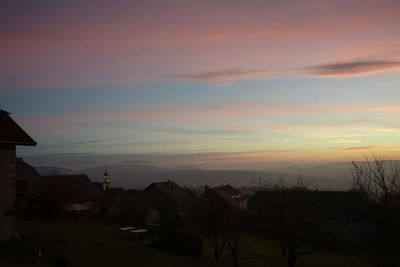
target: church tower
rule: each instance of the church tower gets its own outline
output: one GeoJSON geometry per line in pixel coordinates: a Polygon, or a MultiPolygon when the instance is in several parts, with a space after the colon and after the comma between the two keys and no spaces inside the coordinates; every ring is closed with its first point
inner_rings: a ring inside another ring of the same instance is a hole
{"type": "Polygon", "coordinates": [[[103,183],[102,181],[103,189],[104,191],[108,190],[110,187],[110,180],[109,176],[107,172],[107,168],[106,167],[103,177],[103,183]]]}

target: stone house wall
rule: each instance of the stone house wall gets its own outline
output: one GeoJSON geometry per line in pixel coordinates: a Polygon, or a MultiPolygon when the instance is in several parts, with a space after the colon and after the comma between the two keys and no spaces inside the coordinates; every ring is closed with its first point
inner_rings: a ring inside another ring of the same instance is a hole
{"type": "Polygon", "coordinates": [[[17,237],[18,233],[16,229],[15,205],[16,193],[16,153],[15,146],[0,146],[0,241],[5,240],[11,239],[17,237]]]}

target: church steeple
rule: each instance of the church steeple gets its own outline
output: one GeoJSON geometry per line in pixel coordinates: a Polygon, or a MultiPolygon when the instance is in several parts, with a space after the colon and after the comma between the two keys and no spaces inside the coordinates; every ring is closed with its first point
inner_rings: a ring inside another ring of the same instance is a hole
{"type": "Polygon", "coordinates": [[[107,167],[106,166],[105,171],[103,177],[103,190],[105,191],[110,188],[110,179],[107,171],[107,167]]]}

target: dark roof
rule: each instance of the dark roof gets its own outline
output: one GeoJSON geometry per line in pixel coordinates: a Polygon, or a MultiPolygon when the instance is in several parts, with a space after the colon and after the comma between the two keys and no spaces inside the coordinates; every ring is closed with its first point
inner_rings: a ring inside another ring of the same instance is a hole
{"type": "Polygon", "coordinates": [[[16,180],[30,180],[35,179],[40,177],[40,176],[36,169],[32,166],[25,162],[20,158],[17,158],[16,163],[16,180]]]}
{"type": "Polygon", "coordinates": [[[221,186],[208,189],[205,193],[205,195],[209,194],[210,192],[213,193],[221,199],[228,203],[229,205],[233,206],[237,206],[240,201],[247,199],[247,196],[243,193],[235,188],[229,185],[223,185],[221,186]]]}
{"type": "Polygon", "coordinates": [[[135,213],[146,212],[153,207],[150,197],[146,194],[139,190],[129,189],[128,190],[121,188],[108,188],[106,191],[102,191],[102,195],[96,199],[102,207],[128,207],[131,212],[135,213]]]}
{"type": "Polygon", "coordinates": [[[151,188],[156,188],[167,196],[174,202],[180,206],[186,206],[194,203],[198,203],[199,202],[197,198],[191,194],[190,194],[176,184],[175,182],[171,181],[167,181],[165,182],[153,183],[147,187],[143,192],[147,192],[151,190],[151,188]]]}
{"type": "Polygon", "coordinates": [[[45,197],[49,198],[54,197],[61,202],[70,203],[75,203],[82,202],[95,199],[103,194],[89,179],[86,175],[82,174],[76,175],[62,175],[42,176],[35,184],[35,190],[34,194],[39,197],[45,197]]]}
{"type": "Polygon", "coordinates": [[[3,110],[0,110],[0,145],[19,145],[34,146],[37,144],[10,116],[9,117],[9,113],[3,110]]]}
{"type": "Polygon", "coordinates": [[[103,191],[102,190],[102,195],[98,198],[99,202],[104,206],[125,206],[131,201],[131,197],[130,195],[125,189],[121,188],[108,188],[107,190],[103,191]]]}

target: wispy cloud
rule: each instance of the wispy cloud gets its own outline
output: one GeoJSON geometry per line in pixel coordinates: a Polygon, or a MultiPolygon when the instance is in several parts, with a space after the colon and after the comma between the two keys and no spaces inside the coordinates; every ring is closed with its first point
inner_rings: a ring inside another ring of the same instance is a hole
{"type": "Polygon", "coordinates": [[[345,62],[334,64],[328,64],[313,66],[306,69],[316,76],[325,77],[337,77],[356,76],[360,76],[367,75],[395,70],[400,70],[400,61],[383,61],[367,61],[349,62],[345,62]]]}
{"type": "Polygon", "coordinates": [[[344,139],[341,139],[337,140],[329,141],[329,143],[334,144],[339,144],[354,143],[361,143],[364,141],[360,140],[350,140],[344,139]]]}
{"type": "Polygon", "coordinates": [[[345,137],[355,137],[364,136],[360,134],[341,134],[323,133],[318,133],[320,134],[315,134],[303,136],[303,138],[310,139],[331,139],[338,138],[342,139],[345,137]]]}
{"type": "Polygon", "coordinates": [[[239,159],[250,158],[261,158],[274,154],[282,154],[296,152],[300,151],[302,149],[296,148],[292,148],[294,149],[276,149],[258,150],[252,151],[232,152],[214,153],[215,159],[221,158],[226,159],[241,158],[239,159]]]}
{"type": "Polygon", "coordinates": [[[378,148],[380,146],[358,146],[356,147],[348,147],[343,149],[343,151],[355,151],[366,150],[370,150],[378,148]]]}
{"type": "Polygon", "coordinates": [[[325,64],[305,67],[280,70],[252,69],[247,70],[239,68],[234,68],[188,74],[180,74],[171,76],[172,78],[176,78],[182,80],[189,80],[206,82],[210,82],[242,79],[258,75],[259,76],[263,76],[275,74],[302,73],[317,77],[340,77],[363,76],[378,73],[396,70],[400,70],[400,61],[391,61],[381,60],[379,61],[361,61],[351,62],[353,61],[330,64],[325,64]]]}
{"type": "Polygon", "coordinates": [[[284,73],[289,71],[285,71],[269,70],[259,69],[247,70],[239,68],[233,68],[229,69],[226,69],[214,71],[210,71],[190,74],[182,74],[171,76],[183,80],[206,81],[204,82],[215,81],[228,80],[244,78],[262,74],[264,75],[271,74],[284,73]]]}
{"type": "MultiPolygon", "coordinates": [[[[380,114],[400,114],[400,106],[360,106],[352,105],[308,107],[296,106],[296,104],[291,102],[285,103],[259,102],[255,101],[243,102],[237,102],[228,102],[208,103],[192,105],[153,106],[139,109],[129,109],[112,112],[103,112],[99,111],[82,114],[81,113],[72,111],[68,114],[56,115],[51,114],[38,118],[29,115],[19,120],[26,125],[53,125],[58,127],[60,120],[65,125],[72,124],[99,123],[122,121],[125,122],[142,122],[146,124],[157,122],[171,121],[178,122],[222,121],[237,121],[238,119],[257,118],[262,118],[268,116],[296,116],[300,114],[320,114],[324,113],[361,114],[371,113],[380,114]]],[[[326,138],[349,137],[347,136],[331,136],[328,134],[322,134],[318,135],[311,135],[307,138],[326,138]]],[[[303,126],[303,122],[287,124],[290,128],[296,125],[303,126]]],[[[233,128],[229,130],[241,130],[233,128]]],[[[243,127],[249,128],[245,124],[243,127]]],[[[317,124],[324,124],[320,122],[317,124]]]]}

